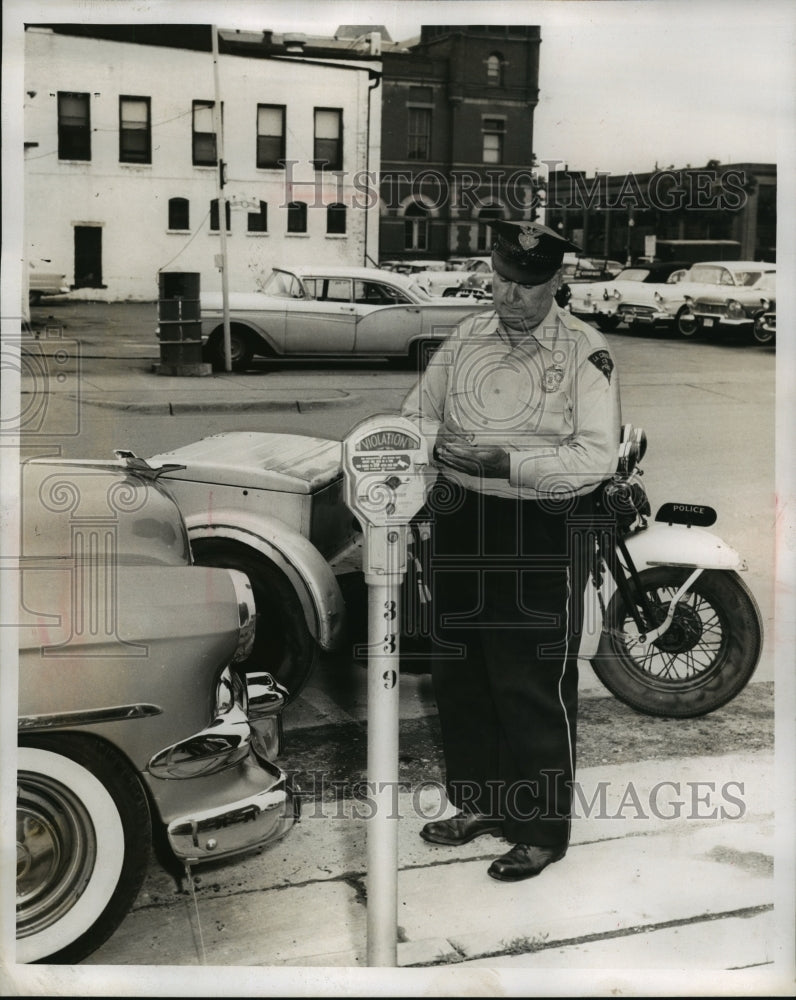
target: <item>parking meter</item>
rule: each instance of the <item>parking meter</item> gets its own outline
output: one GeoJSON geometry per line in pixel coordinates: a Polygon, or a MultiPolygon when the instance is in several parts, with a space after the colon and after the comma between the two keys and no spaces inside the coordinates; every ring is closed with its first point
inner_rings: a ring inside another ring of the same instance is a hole
{"type": "Polygon", "coordinates": [[[355,428],[343,443],[346,502],[363,527],[363,569],[368,591],[368,729],[367,734],[368,780],[375,808],[367,832],[368,896],[367,901],[367,953],[369,966],[395,966],[397,962],[397,911],[398,819],[397,808],[398,762],[400,607],[401,583],[407,567],[408,524],[424,502],[428,462],[426,445],[412,422],[400,416],[386,415],[369,418],[355,428]]]}

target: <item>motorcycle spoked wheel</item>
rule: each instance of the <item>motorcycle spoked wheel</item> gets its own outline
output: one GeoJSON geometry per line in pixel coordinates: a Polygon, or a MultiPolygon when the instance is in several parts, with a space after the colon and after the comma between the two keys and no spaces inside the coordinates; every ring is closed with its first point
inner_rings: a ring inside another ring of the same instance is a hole
{"type": "MultiPolygon", "coordinates": [[[[754,673],[762,648],[762,620],[755,599],[738,574],[730,571],[704,570],[679,601],[670,628],[644,650],[632,642],[640,633],[619,591],[609,601],[598,652],[591,664],[597,676],[613,695],[636,710],[653,716],[681,718],[703,716],[726,704],[742,690],[754,673]]],[[[639,578],[661,622],[665,617],[672,598],[691,571],[672,567],[659,567],[642,571],[639,578]]]]}

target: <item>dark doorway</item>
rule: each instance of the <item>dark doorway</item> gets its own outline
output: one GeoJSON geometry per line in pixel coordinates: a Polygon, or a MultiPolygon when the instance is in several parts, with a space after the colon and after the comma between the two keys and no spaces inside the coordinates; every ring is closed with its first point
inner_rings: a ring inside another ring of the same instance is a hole
{"type": "Polygon", "coordinates": [[[74,226],[74,288],[89,287],[102,288],[102,228],[98,226],[74,226]]]}

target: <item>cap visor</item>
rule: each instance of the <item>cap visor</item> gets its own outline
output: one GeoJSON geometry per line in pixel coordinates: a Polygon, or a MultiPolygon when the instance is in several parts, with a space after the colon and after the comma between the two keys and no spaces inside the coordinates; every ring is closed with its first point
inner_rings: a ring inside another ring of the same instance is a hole
{"type": "Polygon", "coordinates": [[[549,281],[559,270],[560,264],[543,270],[521,266],[516,262],[508,259],[493,250],[492,259],[493,269],[504,279],[521,284],[532,285],[540,285],[549,281]]]}

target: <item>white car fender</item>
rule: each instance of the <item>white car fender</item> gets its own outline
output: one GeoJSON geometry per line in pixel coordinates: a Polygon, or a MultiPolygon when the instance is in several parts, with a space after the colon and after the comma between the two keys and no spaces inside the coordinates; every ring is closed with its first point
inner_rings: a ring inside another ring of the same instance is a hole
{"type": "Polygon", "coordinates": [[[681,567],[726,570],[746,570],[746,564],[738,552],[716,535],[706,529],[693,525],[654,523],[626,539],[627,548],[637,569],[664,565],[681,567]]]}
{"type": "Polygon", "coordinates": [[[301,604],[309,631],[324,650],[333,649],[340,638],[344,620],[345,605],[337,579],[327,561],[309,540],[277,518],[250,515],[237,510],[213,509],[211,523],[206,511],[185,516],[189,537],[192,542],[202,539],[225,539],[242,544],[260,554],[280,569],[290,581],[301,604]]]}

